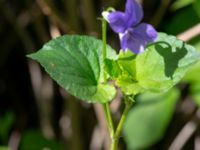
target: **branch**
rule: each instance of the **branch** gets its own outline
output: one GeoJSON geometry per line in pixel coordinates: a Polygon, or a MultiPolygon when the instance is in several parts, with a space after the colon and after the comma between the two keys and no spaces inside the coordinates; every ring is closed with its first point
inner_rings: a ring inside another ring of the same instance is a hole
{"type": "Polygon", "coordinates": [[[14,29],[21,40],[22,43],[27,51],[29,51],[29,52],[34,50],[35,48],[35,46],[33,42],[32,43],[32,39],[28,32],[19,24],[15,15],[13,12],[14,11],[9,11],[13,8],[11,8],[7,5],[5,5],[3,0],[0,0],[0,10],[3,14],[5,18],[11,26],[14,29]]]}
{"type": "Polygon", "coordinates": [[[184,41],[188,41],[199,35],[200,35],[200,23],[194,26],[182,33],[178,35],[177,34],[177,38],[183,40],[184,41]]]}
{"type": "Polygon", "coordinates": [[[190,138],[194,133],[196,130],[199,124],[200,116],[200,109],[198,109],[194,117],[186,124],[185,125],[176,137],[175,139],[170,146],[168,150],[181,150],[190,138]]]}
{"type": "Polygon", "coordinates": [[[162,0],[160,5],[158,9],[156,10],[155,14],[152,19],[150,23],[155,27],[158,27],[160,23],[161,22],[163,17],[165,14],[170,3],[170,0],[162,0]]]}
{"type": "Polygon", "coordinates": [[[72,29],[70,27],[69,25],[62,15],[59,12],[55,6],[54,8],[54,6],[50,0],[37,0],[37,2],[41,9],[43,13],[51,18],[57,23],[58,23],[60,27],[61,27],[63,31],[67,32],[72,29]]]}

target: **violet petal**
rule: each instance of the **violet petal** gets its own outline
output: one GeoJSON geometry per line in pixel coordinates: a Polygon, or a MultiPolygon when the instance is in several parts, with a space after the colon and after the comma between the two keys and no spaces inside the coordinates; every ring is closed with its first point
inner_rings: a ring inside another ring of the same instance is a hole
{"type": "Polygon", "coordinates": [[[110,26],[114,32],[118,33],[122,33],[125,32],[126,28],[127,30],[127,15],[126,17],[125,13],[118,11],[114,12],[108,13],[103,13],[103,16],[107,21],[110,25],[110,26]]]}
{"type": "Polygon", "coordinates": [[[139,23],[139,21],[140,23],[143,17],[143,10],[140,4],[138,3],[134,0],[127,0],[126,5],[125,13],[127,17],[128,15],[128,20],[127,20],[128,22],[127,23],[128,27],[131,27],[139,23]]]}
{"type": "Polygon", "coordinates": [[[147,42],[139,37],[138,35],[134,34],[133,30],[135,29],[130,29],[124,33],[119,34],[120,38],[120,42],[122,50],[126,51],[124,50],[128,49],[134,52],[134,53],[138,54],[143,52],[147,42]]]}
{"type": "Polygon", "coordinates": [[[134,28],[133,34],[136,34],[140,36],[140,39],[141,37],[144,41],[151,42],[155,41],[157,37],[157,33],[155,29],[149,24],[143,23],[140,24],[134,28]]]}

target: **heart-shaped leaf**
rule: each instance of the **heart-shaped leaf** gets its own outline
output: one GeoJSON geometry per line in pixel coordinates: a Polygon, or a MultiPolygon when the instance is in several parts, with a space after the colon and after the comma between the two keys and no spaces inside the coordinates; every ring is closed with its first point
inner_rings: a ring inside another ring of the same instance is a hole
{"type": "MultiPolygon", "coordinates": [[[[58,84],[65,89],[70,93],[75,96],[79,98],[88,102],[98,102],[103,103],[112,100],[115,95],[116,91],[114,87],[110,85],[106,85],[102,84],[102,73],[103,75],[102,66],[102,41],[96,39],[88,36],[66,35],[52,40],[46,44],[37,52],[27,56],[33,59],[38,61],[58,84]]],[[[115,59],[116,55],[115,51],[109,46],[107,46],[107,58],[115,59]]]]}
{"type": "Polygon", "coordinates": [[[200,54],[191,46],[177,39],[173,36],[168,35],[160,32],[158,38],[156,42],[148,46],[144,52],[136,56],[132,53],[128,51],[120,53],[117,61],[116,62],[120,67],[122,73],[116,78],[118,86],[122,88],[123,92],[127,94],[135,94],[148,91],[153,92],[162,92],[166,91],[172,87],[181,80],[185,73],[193,64],[199,60],[200,54]]]}

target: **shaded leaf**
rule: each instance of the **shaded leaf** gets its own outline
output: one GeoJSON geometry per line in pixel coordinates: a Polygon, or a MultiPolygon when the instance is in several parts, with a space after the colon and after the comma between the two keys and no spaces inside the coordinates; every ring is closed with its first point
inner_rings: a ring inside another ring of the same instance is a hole
{"type": "Polygon", "coordinates": [[[12,150],[8,147],[4,146],[0,146],[0,150],[12,150]]]}
{"type": "Polygon", "coordinates": [[[162,26],[163,30],[162,31],[167,33],[170,34],[176,35],[181,33],[185,31],[195,25],[199,23],[199,18],[192,5],[189,6],[184,8],[178,11],[171,17],[167,19],[163,20],[163,22],[162,26]]]}
{"type": "Polygon", "coordinates": [[[190,92],[192,99],[196,104],[199,108],[200,106],[200,81],[199,81],[195,83],[193,83],[190,87],[190,92]]]}
{"type": "Polygon", "coordinates": [[[121,71],[119,64],[118,65],[117,61],[110,59],[106,59],[105,63],[106,61],[106,70],[109,75],[110,75],[111,79],[115,79],[114,80],[119,76],[120,76],[122,72],[121,71]]]}
{"type": "Polygon", "coordinates": [[[60,143],[59,145],[59,143],[55,141],[50,139],[46,139],[39,131],[35,130],[29,130],[24,133],[23,132],[22,139],[20,145],[20,150],[40,150],[44,149],[53,150],[61,150],[63,149],[61,145],[60,143]]]}
{"type": "Polygon", "coordinates": [[[129,112],[123,129],[124,137],[128,147],[128,149],[132,150],[145,149],[159,141],[162,138],[171,119],[173,114],[176,102],[179,96],[179,91],[175,89],[173,89],[168,92],[164,94],[161,95],[149,94],[140,95],[137,100],[139,103],[134,106],[133,107],[131,111],[129,112]]]}
{"type": "Polygon", "coordinates": [[[192,4],[194,1],[195,0],[177,0],[172,4],[171,9],[174,10],[174,11],[187,6],[192,4]]]}
{"type": "Polygon", "coordinates": [[[194,1],[193,5],[195,10],[199,17],[200,19],[200,0],[194,0],[194,1]]]}
{"type": "Polygon", "coordinates": [[[5,115],[0,117],[0,139],[4,142],[8,140],[8,137],[11,129],[13,125],[15,120],[15,116],[13,112],[9,111],[5,113],[5,115]]]}

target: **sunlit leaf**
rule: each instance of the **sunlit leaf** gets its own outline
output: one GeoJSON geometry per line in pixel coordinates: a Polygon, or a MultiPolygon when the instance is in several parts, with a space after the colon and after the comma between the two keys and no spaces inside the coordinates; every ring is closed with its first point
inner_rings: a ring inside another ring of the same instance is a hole
{"type": "Polygon", "coordinates": [[[200,62],[199,62],[194,65],[193,66],[186,74],[183,79],[183,81],[187,82],[192,83],[200,82],[199,74],[200,70],[200,62]]]}
{"type": "MultiPolygon", "coordinates": [[[[100,103],[106,102],[112,100],[115,95],[115,90],[114,86],[101,84],[103,71],[102,70],[102,42],[94,38],[86,36],[80,36],[74,35],[70,36],[66,35],[52,40],[46,44],[37,52],[27,56],[33,59],[38,61],[58,84],[68,91],[68,92],[77,97],[88,102],[102,102],[100,103]]],[[[107,58],[115,58],[116,54],[114,50],[109,46],[107,46],[107,58]]]]}
{"type": "Polygon", "coordinates": [[[128,52],[122,52],[119,56],[118,62],[120,66],[122,73],[117,79],[117,83],[122,89],[124,93],[129,94],[134,94],[151,91],[152,92],[165,92],[179,82],[189,68],[190,69],[193,64],[199,60],[200,56],[198,52],[191,46],[177,39],[173,36],[169,36],[163,33],[160,33],[157,42],[150,45],[146,48],[146,51],[136,56],[128,52]]]}

